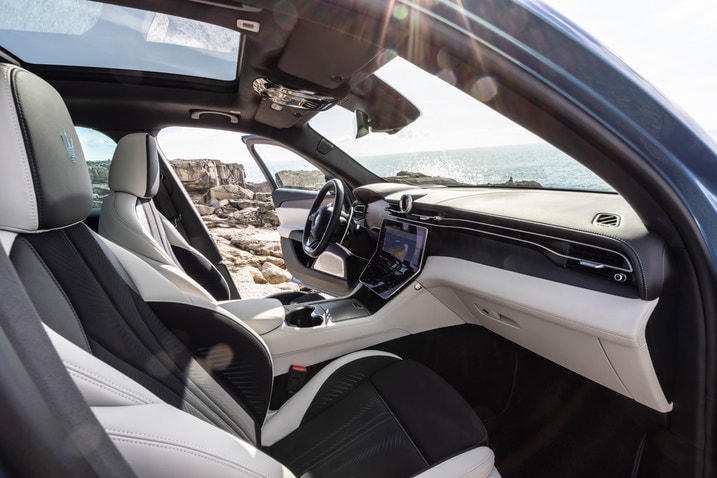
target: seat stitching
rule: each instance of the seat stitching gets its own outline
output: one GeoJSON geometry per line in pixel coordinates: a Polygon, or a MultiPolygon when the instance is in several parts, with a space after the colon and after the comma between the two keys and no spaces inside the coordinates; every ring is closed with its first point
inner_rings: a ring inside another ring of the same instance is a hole
{"type": "Polygon", "coordinates": [[[428,467],[432,466],[418,445],[411,436],[397,417],[392,409],[389,405],[384,399],[374,385],[372,381],[369,381],[368,383],[374,391],[376,395],[393,419],[394,421],[400,428],[416,451],[421,457],[424,461],[428,467]]]}
{"type": "Polygon", "coordinates": [[[146,403],[129,395],[112,388],[101,383],[73,370],[68,370],[69,374],[74,378],[84,381],[94,386],[105,390],[127,400],[139,405],[146,403]]]}
{"type": "Polygon", "coordinates": [[[42,190],[38,173],[32,141],[29,140],[29,136],[28,127],[19,93],[18,78],[22,70],[15,68],[8,71],[8,78],[11,82],[12,95],[18,124],[20,128],[25,154],[28,160],[29,172],[32,177],[33,182],[32,187],[37,200],[32,210],[34,214],[33,218],[37,218],[37,227],[40,228],[44,219],[44,204],[42,190]]]}
{"type": "MultiPolygon", "coordinates": [[[[354,435],[345,437],[342,441],[345,443],[336,448],[328,455],[324,457],[320,460],[311,464],[308,468],[310,468],[319,464],[347,447],[352,442],[362,437],[384,423],[391,420],[391,416],[378,416],[372,419],[371,419],[358,428],[354,435]]],[[[340,429],[335,429],[333,433],[325,437],[323,441],[315,443],[312,447],[306,450],[300,455],[294,458],[287,466],[295,463],[308,455],[317,448],[331,439],[340,432],[340,429]]],[[[356,420],[357,416],[355,415],[348,423],[356,420]]]]}
{"type": "MultiPolygon", "coordinates": [[[[13,125],[18,127],[13,128],[14,135],[17,142],[18,151],[25,150],[23,134],[14,104],[15,99],[13,91],[10,85],[14,80],[13,72],[14,68],[11,67],[7,68],[3,68],[3,75],[6,80],[3,85],[5,94],[2,96],[7,99],[8,111],[15,111],[14,119],[16,120],[13,125]]],[[[31,195],[34,191],[32,171],[27,161],[22,165],[26,189],[31,195]]],[[[39,226],[39,220],[36,202],[30,201],[27,205],[30,211],[31,221],[35,223],[39,226]]],[[[27,151],[24,155],[27,156],[27,151]]]]}
{"type": "Polygon", "coordinates": [[[178,441],[170,441],[167,438],[112,429],[105,429],[113,441],[123,442],[152,447],[169,449],[193,455],[225,466],[240,471],[242,471],[254,477],[259,478],[263,476],[245,465],[235,462],[228,458],[223,458],[219,452],[213,452],[194,445],[189,443],[178,441]],[[126,433],[133,436],[123,436],[113,435],[113,433],[126,433]],[[167,443],[159,443],[153,440],[169,441],[167,443]]]}
{"type": "Polygon", "coordinates": [[[100,375],[90,371],[72,362],[63,359],[63,364],[67,367],[72,367],[71,373],[72,372],[83,375],[96,381],[100,384],[103,384],[107,386],[111,386],[121,391],[130,396],[136,397],[134,398],[148,403],[153,403],[157,402],[129,388],[108,379],[100,375]]]}

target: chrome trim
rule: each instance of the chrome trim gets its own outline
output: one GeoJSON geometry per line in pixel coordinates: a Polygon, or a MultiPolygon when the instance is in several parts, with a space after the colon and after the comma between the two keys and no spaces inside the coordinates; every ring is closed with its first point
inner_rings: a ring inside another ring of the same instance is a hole
{"type": "MultiPolygon", "coordinates": [[[[501,226],[494,225],[465,219],[447,218],[436,216],[417,216],[418,220],[408,217],[397,219],[418,224],[448,229],[464,230],[490,236],[502,238],[535,246],[555,256],[565,259],[578,261],[579,264],[595,269],[608,269],[628,273],[634,272],[631,261],[622,253],[614,250],[595,245],[558,237],[501,226]],[[572,256],[555,251],[544,245],[539,243],[517,237],[484,230],[483,229],[460,226],[455,226],[444,224],[449,221],[463,222],[480,226],[485,226],[525,234],[556,240],[600,250],[618,255],[623,259],[625,264],[627,264],[627,268],[608,265],[596,262],[588,259],[572,256]],[[427,219],[434,220],[435,222],[426,222],[427,219]],[[440,222],[443,224],[436,224],[440,222]]],[[[389,212],[395,212],[395,210],[389,210],[389,212]]]]}
{"type": "Polygon", "coordinates": [[[342,236],[338,243],[338,245],[342,245],[346,238],[351,227],[352,224],[354,209],[352,205],[350,208],[349,206],[349,216],[347,220],[346,227],[342,236]]]}
{"type": "Polygon", "coordinates": [[[400,197],[399,204],[399,208],[400,212],[404,214],[408,214],[412,211],[413,207],[413,197],[409,194],[404,194],[400,197]]]}
{"type": "Polygon", "coordinates": [[[592,224],[603,227],[612,228],[616,228],[620,226],[622,222],[622,218],[621,215],[614,213],[597,213],[593,219],[592,224]]]}

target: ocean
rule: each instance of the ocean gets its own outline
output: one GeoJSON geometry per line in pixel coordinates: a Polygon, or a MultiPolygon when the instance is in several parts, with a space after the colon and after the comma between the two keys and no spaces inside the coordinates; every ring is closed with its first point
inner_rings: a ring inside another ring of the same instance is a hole
{"type": "Polygon", "coordinates": [[[546,188],[587,190],[611,192],[615,191],[597,176],[572,158],[548,144],[528,144],[445,151],[419,152],[372,156],[358,158],[357,161],[381,177],[391,177],[402,171],[419,172],[429,176],[448,177],[463,183],[475,185],[486,184],[503,184],[511,178],[515,181],[536,181],[546,188]]]}

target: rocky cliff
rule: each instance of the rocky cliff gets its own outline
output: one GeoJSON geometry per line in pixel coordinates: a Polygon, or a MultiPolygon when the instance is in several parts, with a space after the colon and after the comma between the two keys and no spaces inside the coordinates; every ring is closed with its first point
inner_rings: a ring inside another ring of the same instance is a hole
{"type": "Polygon", "coordinates": [[[267,183],[256,184],[247,181],[243,165],[234,163],[228,164],[217,160],[202,159],[198,160],[173,160],[170,164],[192,199],[198,212],[213,235],[225,262],[243,298],[261,297],[283,290],[295,290],[299,287],[291,282],[292,276],[285,268],[276,227],[280,224],[271,197],[271,189],[267,183]]]}
{"type": "Polygon", "coordinates": [[[249,225],[257,227],[275,227],[279,225],[278,218],[271,199],[270,188],[267,183],[256,184],[247,181],[243,165],[234,163],[229,164],[214,160],[203,159],[199,160],[171,160],[174,170],[195,204],[199,213],[210,227],[232,227],[242,225],[249,225]]]}
{"type": "Polygon", "coordinates": [[[103,161],[91,161],[87,163],[93,190],[93,207],[100,207],[103,198],[108,195],[110,191],[108,181],[110,160],[105,160],[103,161]]]}
{"type": "Polygon", "coordinates": [[[206,195],[212,188],[223,186],[234,186],[244,188],[246,187],[245,172],[243,165],[236,163],[223,163],[218,160],[207,159],[187,160],[180,159],[170,161],[177,175],[192,198],[197,203],[201,203],[207,200],[206,195]]]}
{"type": "MultiPolygon", "coordinates": [[[[173,168],[201,215],[213,223],[222,220],[230,225],[251,225],[259,227],[274,227],[279,225],[270,195],[271,189],[267,182],[256,184],[247,181],[243,165],[235,163],[223,163],[219,160],[205,159],[171,161],[173,168]]],[[[89,162],[88,166],[94,194],[93,207],[100,207],[103,198],[109,193],[108,179],[110,160],[89,162]]],[[[314,181],[314,177],[306,182],[314,181]]]]}

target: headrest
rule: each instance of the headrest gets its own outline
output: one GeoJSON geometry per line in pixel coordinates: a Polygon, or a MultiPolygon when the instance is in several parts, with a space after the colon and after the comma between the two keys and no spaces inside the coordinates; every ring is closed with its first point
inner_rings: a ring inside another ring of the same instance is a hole
{"type": "Polygon", "coordinates": [[[146,133],[133,133],[123,137],[117,144],[110,166],[109,179],[109,186],[112,191],[129,193],[140,198],[152,198],[157,194],[159,186],[159,163],[156,142],[154,137],[146,133]]]}
{"type": "Polygon", "coordinates": [[[0,176],[0,229],[19,232],[34,232],[65,227],[84,220],[92,208],[92,189],[88,170],[80,143],[68,111],[58,92],[49,84],[34,74],[14,65],[0,64],[0,176]]]}

